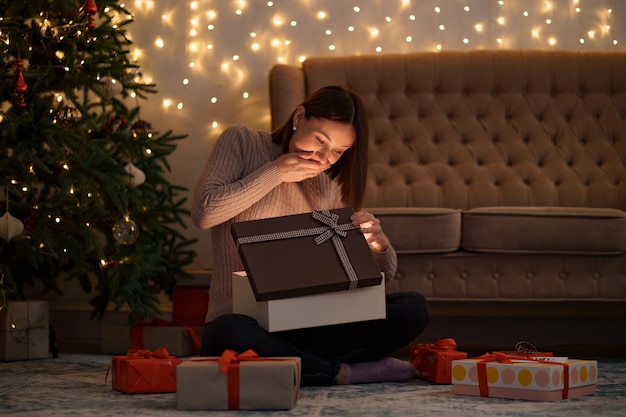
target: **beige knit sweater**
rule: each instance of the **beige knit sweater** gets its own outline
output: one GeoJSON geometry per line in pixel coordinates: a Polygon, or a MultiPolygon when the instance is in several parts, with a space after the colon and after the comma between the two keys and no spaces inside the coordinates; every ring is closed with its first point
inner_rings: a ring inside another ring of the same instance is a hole
{"type": "MultiPolygon", "coordinates": [[[[206,318],[207,322],[223,314],[232,313],[231,272],[244,270],[230,231],[232,222],[304,213],[316,210],[339,208],[343,206],[338,185],[325,174],[297,183],[283,183],[275,159],[281,155],[281,148],[272,142],[269,132],[251,129],[237,124],[225,130],[212,149],[196,185],[192,206],[192,220],[199,229],[211,229],[214,265],[210,293],[209,307],[206,318]]],[[[388,278],[395,274],[397,263],[395,250],[391,246],[383,253],[373,252],[380,269],[388,278]]],[[[276,264],[279,268],[281,254],[277,254],[276,264]]]]}

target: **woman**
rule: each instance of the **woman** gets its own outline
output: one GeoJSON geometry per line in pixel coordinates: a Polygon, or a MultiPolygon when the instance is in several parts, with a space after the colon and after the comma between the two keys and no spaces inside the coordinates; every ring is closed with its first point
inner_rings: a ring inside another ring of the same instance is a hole
{"type": "Polygon", "coordinates": [[[381,271],[388,277],[394,277],[397,263],[396,253],[375,216],[361,209],[366,182],[368,134],[363,104],[356,94],[338,86],[330,86],[319,89],[303,101],[280,127],[271,133],[238,125],[226,129],[221,135],[207,160],[195,190],[192,208],[192,220],[201,229],[211,228],[215,265],[210,291],[210,300],[201,352],[203,356],[219,356],[226,348],[241,352],[250,348],[262,356],[299,356],[302,360],[302,385],[333,385],[406,380],[414,376],[415,369],[411,363],[390,357],[392,353],[405,346],[422,332],[428,321],[428,309],[423,297],[415,292],[387,295],[387,319],[269,333],[262,328],[250,317],[232,313],[231,273],[244,269],[230,232],[231,222],[243,221],[352,206],[355,211],[351,218],[352,223],[360,227],[381,271]]]}

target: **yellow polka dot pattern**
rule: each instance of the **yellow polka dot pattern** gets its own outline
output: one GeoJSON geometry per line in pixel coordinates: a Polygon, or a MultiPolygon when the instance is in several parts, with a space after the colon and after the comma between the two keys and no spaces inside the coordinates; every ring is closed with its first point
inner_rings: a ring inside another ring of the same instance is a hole
{"type": "MultiPolygon", "coordinates": [[[[560,390],[564,388],[564,366],[558,363],[516,362],[509,364],[494,362],[488,362],[486,366],[488,387],[496,387],[526,389],[549,391],[560,390]]],[[[569,375],[569,388],[574,388],[582,386],[595,384],[597,379],[597,362],[585,360],[567,360],[569,375]]],[[[478,385],[478,378],[477,359],[467,359],[452,361],[452,384],[478,385]]]]}

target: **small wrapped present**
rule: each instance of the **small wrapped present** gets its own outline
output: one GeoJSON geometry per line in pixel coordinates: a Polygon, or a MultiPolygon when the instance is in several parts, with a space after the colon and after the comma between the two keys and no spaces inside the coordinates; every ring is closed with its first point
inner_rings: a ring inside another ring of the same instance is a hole
{"type": "Polygon", "coordinates": [[[49,357],[50,338],[49,315],[49,305],[47,301],[11,301],[7,308],[0,310],[0,360],[7,361],[45,358],[49,357]]]}
{"type": "Polygon", "coordinates": [[[180,364],[183,360],[170,355],[166,348],[159,348],[153,352],[147,349],[137,350],[129,350],[125,356],[113,356],[111,365],[112,373],[112,388],[114,390],[126,393],[167,393],[176,391],[176,366],[180,364]]]}
{"type": "Polygon", "coordinates": [[[163,347],[167,349],[169,353],[175,356],[187,356],[199,352],[201,341],[200,334],[205,328],[186,326],[176,326],[171,322],[159,319],[154,319],[149,322],[135,324],[129,327],[121,325],[107,325],[101,327],[101,349],[102,353],[122,354],[131,349],[144,349],[153,350],[163,347]]]}
{"type": "Polygon", "coordinates": [[[451,374],[452,360],[467,359],[467,353],[456,350],[457,345],[454,339],[450,338],[446,338],[430,344],[416,344],[411,346],[410,351],[410,361],[416,368],[416,376],[434,383],[441,384],[451,384],[451,374]]]}
{"type": "Polygon", "coordinates": [[[257,301],[296,297],[379,285],[381,281],[381,274],[368,245],[358,226],[353,226],[350,220],[353,211],[350,207],[341,209],[316,211],[309,213],[232,223],[231,231],[257,301]],[[267,262],[278,254],[281,254],[279,267],[275,262],[267,262]]]}
{"type": "Polygon", "coordinates": [[[177,325],[183,326],[204,327],[209,301],[209,288],[196,286],[188,287],[176,285],[173,289],[172,296],[172,322],[177,325]]]}
{"type": "Polygon", "coordinates": [[[576,360],[564,358],[558,358],[558,362],[549,357],[544,360],[521,360],[511,359],[499,351],[476,358],[452,361],[452,376],[453,390],[454,394],[540,401],[554,401],[594,394],[597,380],[597,362],[592,360],[576,360]]]}
{"type": "Polygon", "coordinates": [[[177,408],[184,410],[277,410],[290,409],[296,404],[299,394],[301,362],[299,357],[281,357],[261,358],[251,350],[238,354],[231,350],[226,350],[221,357],[197,357],[186,360],[177,367],[177,408]]]}

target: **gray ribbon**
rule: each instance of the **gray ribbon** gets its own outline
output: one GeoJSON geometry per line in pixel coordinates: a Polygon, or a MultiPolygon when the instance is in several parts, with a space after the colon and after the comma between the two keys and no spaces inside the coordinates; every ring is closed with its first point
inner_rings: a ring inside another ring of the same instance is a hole
{"type": "Polygon", "coordinates": [[[237,250],[241,244],[256,243],[275,240],[311,236],[316,235],[314,241],[318,246],[330,239],[331,240],[349,279],[349,289],[354,289],[357,287],[358,279],[357,275],[353,268],[346,251],[341,238],[347,236],[346,230],[358,229],[360,226],[354,226],[350,223],[338,224],[339,216],[326,210],[312,212],[312,217],[327,226],[323,226],[296,230],[270,233],[237,238],[237,250]]]}

